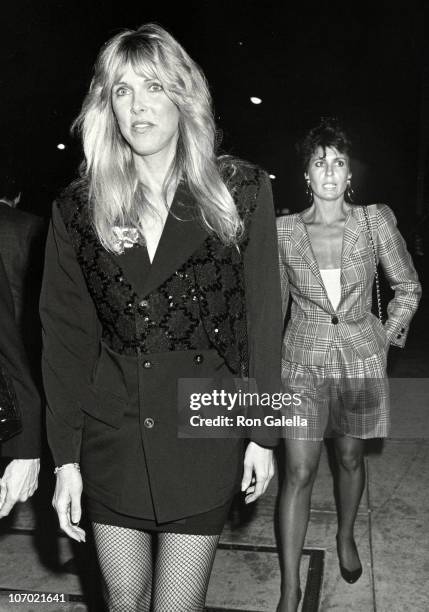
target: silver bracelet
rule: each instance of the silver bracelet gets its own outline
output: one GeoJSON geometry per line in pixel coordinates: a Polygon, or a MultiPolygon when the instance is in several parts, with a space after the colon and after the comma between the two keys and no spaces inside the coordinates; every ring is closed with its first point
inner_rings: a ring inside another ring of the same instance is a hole
{"type": "Polygon", "coordinates": [[[80,472],[80,464],[75,462],[73,463],[67,463],[60,466],[55,467],[54,471],[54,475],[55,475],[65,467],[69,465],[71,465],[75,468],[80,472]]]}

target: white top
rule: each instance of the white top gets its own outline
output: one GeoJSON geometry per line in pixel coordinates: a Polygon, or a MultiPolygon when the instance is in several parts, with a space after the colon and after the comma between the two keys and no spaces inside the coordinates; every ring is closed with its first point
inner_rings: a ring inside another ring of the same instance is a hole
{"type": "Polygon", "coordinates": [[[335,269],[320,269],[320,273],[327,293],[334,310],[336,310],[340,301],[341,295],[341,287],[340,278],[341,268],[335,269]]]}

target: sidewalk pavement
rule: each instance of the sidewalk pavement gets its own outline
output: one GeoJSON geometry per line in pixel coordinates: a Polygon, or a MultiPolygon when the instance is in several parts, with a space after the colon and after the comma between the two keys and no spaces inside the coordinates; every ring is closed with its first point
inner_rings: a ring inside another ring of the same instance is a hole
{"type": "MultiPolygon", "coordinates": [[[[324,567],[319,608],[320,612],[429,612],[429,596],[427,582],[429,563],[429,427],[427,413],[429,393],[428,378],[392,380],[392,438],[380,443],[370,443],[366,458],[367,482],[356,524],[356,539],[364,571],[359,581],[353,585],[346,584],[340,576],[335,548],[336,518],[331,475],[326,450],[324,450],[313,494],[310,524],[305,545],[306,551],[317,550],[324,552],[324,567]]],[[[82,563],[83,547],[75,547],[64,537],[58,537],[54,513],[46,494],[43,500],[39,499],[37,514],[43,521],[34,532],[35,514],[30,503],[22,504],[9,522],[3,522],[0,545],[0,611],[81,612],[89,608],[81,600],[84,587],[75,567],[82,563]],[[8,602],[13,591],[19,592],[30,591],[63,593],[75,596],[75,600],[63,603],[21,604],[8,602]]],[[[237,525],[227,524],[222,536],[222,548],[218,551],[208,593],[208,606],[215,609],[258,612],[274,611],[279,597],[279,571],[274,520],[278,487],[275,478],[264,497],[251,508],[244,508],[248,515],[237,525]]],[[[304,554],[301,568],[301,582],[306,585],[310,555],[304,554]]],[[[306,601],[304,612],[316,610],[306,601]]],[[[233,514],[233,524],[238,521],[237,510],[233,514]]]]}

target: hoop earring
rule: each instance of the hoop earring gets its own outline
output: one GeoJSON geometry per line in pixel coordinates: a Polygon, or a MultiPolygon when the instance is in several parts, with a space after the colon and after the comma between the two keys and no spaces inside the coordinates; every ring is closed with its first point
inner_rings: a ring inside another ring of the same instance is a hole
{"type": "Polygon", "coordinates": [[[345,194],[349,203],[353,203],[354,201],[354,191],[351,185],[351,181],[349,179],[347,182],[347,186],[345,194]]]}
{"type": "Polygon", "coordinates": [[[307,178],[306,185],[306,191],[305,191],[308,202],[311,204],[313,203],[313,192],[310,184],[310,180],[308,179],[307,178]]]}

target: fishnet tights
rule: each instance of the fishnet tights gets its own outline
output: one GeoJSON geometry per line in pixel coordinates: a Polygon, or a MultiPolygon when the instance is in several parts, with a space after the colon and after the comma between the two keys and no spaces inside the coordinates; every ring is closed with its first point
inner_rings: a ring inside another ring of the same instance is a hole
{"type": "Polygon", "coordinates": [[[139,530],[93,523],[94,538],[102,576],[105,595],[109,612],[202,612],[219,537],[211,536],[168,533],[158,533],[157,554],[153,565],[152,537],[150,533],[139,530]]]}

